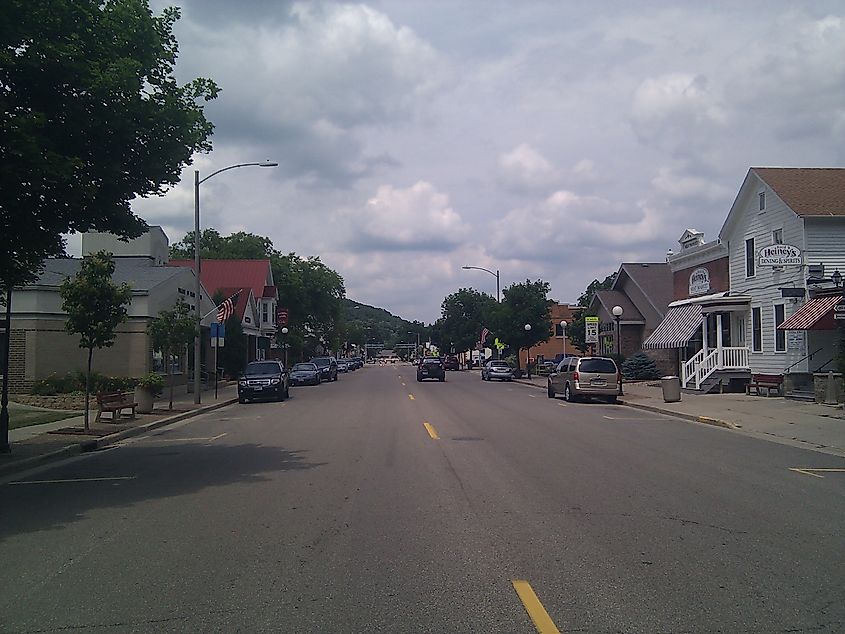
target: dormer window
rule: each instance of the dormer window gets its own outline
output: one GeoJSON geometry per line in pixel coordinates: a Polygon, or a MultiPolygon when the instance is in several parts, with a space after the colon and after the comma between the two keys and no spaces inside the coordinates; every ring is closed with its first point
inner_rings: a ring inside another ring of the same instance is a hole
{"type": "Polygon", "coordinates": [[[759,198],[759,210],[764,212],[766,203],[765,196],[765,192],[763,191],[764,192],[759,192],[758,196],[759,198]]]}

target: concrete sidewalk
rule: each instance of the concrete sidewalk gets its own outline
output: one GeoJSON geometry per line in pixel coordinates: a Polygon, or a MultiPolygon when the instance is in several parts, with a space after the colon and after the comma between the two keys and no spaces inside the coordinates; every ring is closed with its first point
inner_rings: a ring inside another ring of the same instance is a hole
{"type": "MultiPolygon", "coordinates": [[[[727,428],[740,433],[845,457],[845,413],[841,406],[830,406],[772,396],[768,397],[740,394],[700,394],[682,393],[680,402],[664,403],[660,381],[623,383],[624,396],[619,397],[619,402],[628,406],[670,415],[693,421],[727,428]]],[[[547,378],[533,376],[530,382],[525,378],[517,381],[546,391],[547,378]]]]}
{"type": "Polygon", "coordinates": [[[219,386],[217,399],[215,401],[213,389],[202,393],[202,404],[195,405],[193,394],[174,395],[173,410],[168,410],[168,401],[166,393],[156,401],[154,411],[149,414],[139,414],[133,419],[123,416],[112,424],[109,413],[95,425],[96,409],[89,413],[90,434],[84,433],[84,419],[83,415],[45,424],[17,428],[9,431],[11,453],[0,454],[0,476],[15,473],[46,462],[97,449],[125,438],[142,434],[150,430],[207,412],[237,402],[237,382],[219,386]]]}

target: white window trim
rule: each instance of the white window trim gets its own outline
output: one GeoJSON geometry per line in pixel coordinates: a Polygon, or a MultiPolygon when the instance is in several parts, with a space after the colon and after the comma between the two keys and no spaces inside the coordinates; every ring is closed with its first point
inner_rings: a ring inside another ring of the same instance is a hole
{"type": "Polygon", "coordinates": [[[749,348],[752,354],[763,354],[764,347],[763,342],[764,338],[763,331],[763,312],[761,304],[756,306],[751,306],[751,309],[749,323],[749,332],[750,336],[748,340],[750,344],[749,348]],[[754,344],[754,310],[757,309],[760,311],[760,349],[755,351],[754,344]]]}
{"type": "Polygon", "coordinates": [[[756,277],[757,271],[756,254],[757,242],[754,236],[745,238],[743,245],[743,263],[745,274],[745,279],[751,279],[756,277]],[[748,255],[747,250],[748,246],[747,244],[749,240],[752,241],[752,260],[754,269],[754,273],[751,275],[748,274],[748,255]]]}
{"type": "Polygon", "coordinates": [[[784,313],[784,320],[786,320],[786,302],[782,301],[777,301],[772,303],[773,330],[772,332],[774,353],[779,354],[786,354],[787,352],[788,344],[785,331],[784,332],[784,345],[783,349],[778,349],[777,344],[777,333],[778,335],[775,308],[777,306],[782,306],[784,313]]]}
{"type": "Polygon", "coordinates": [[[765,189],[758,192],[758,213],[763,213],[766,211],[767,203],[766,198],[767,198],[765,189]],[[760,207],[760,203],[762,203],[762,208],[760,207]]]}

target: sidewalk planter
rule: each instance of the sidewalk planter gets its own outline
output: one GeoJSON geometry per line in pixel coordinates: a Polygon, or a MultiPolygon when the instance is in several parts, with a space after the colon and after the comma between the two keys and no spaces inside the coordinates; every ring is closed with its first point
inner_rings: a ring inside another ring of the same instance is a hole
{"type": "Polygon", "coordinates": [[[155,373],[151,373],[140,379],[137,386],[135,387],[134,398],[137,405],[136,410],[138,413],[147,414],[152,413],[156,397],[160,395],[163,389],[164,381],[162,377],[155,373]]]}
{"type": "Polygon", "coordinates": [[[831,404],[842,403],[845,398],[845,394],[843,391],[843,374],[836,372],[830,372],[826,373],[813,373],[816,403],[831,404]]]}

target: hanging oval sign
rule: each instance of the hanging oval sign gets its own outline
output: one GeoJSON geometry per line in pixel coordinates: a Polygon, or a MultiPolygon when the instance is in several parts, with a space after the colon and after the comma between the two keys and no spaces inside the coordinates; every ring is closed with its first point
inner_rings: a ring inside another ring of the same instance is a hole
{"type": "Polygon", "coordinates": [[[706,294],[710,289],[710,278],[708,269],[701,267],[694,270],[691,274],[689,280],[689,295],[692,296],[706,294]]]}
{"type": "Polygon", "coordinates": [[[758,258],[760,266],[794,266],[802,264],[802,257],[801,250],[797,247],[785,244],[774,244],[760,249],[758,258]]]}

